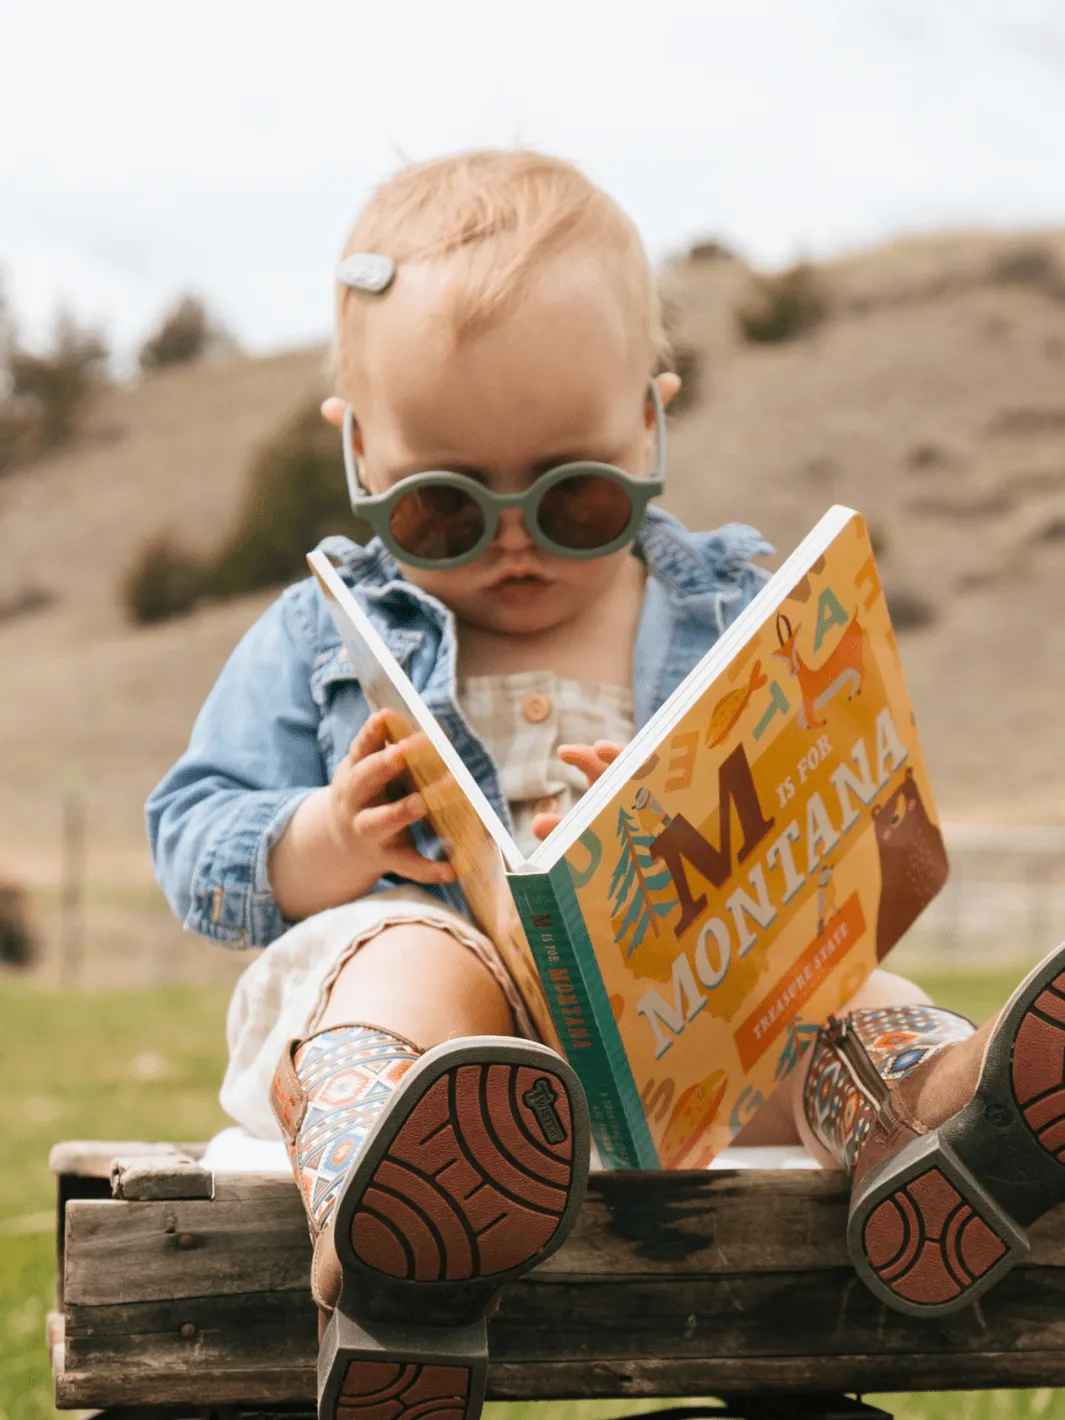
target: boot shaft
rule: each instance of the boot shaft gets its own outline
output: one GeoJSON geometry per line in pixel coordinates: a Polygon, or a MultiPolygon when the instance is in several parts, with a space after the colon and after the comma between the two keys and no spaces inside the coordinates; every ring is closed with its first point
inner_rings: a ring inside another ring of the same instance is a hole
{"type": "Polygon", "coordinates": [[[804,1114],[816,1138],[842,1168],[853,1173],[875,1122],[891,1118],[898,1100],[894,1092],[917,1072],[925,1075],[943,1052],[973,1037],[976,1027],[967,1018],[935,1006],[911,1005],[854,1011],[842,1018],[830,1017],[816,1035],[803,1092],[804,1114]]]}
{"type": "Polygon", "coordinates": [[[331,1027],[286,1045],[274,1077],[271,1104],[287,1146],[294,1173],[303,1198],[313,1237],[317,1237],[325,1228],[345,1178],[366,1137],[407,1072],[423,1052],[409,1041],[376,1027],[357,1023],[331,1027]]]}

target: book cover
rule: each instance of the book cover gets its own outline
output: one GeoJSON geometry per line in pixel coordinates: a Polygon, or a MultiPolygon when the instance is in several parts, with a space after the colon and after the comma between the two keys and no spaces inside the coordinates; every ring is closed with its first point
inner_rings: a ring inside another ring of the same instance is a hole
{"type": "Polygon", "coordinates": [[[321,553],[309,558],[371,705],[386,709],[434,828],[445,844],[472,914],[500,950],[544,1040],[564,1053],[583,1080],[600,1155],[613,1167],[702,1168],[720,1152],[796,1062],[823,1019],[849,999],[946,880],[946,857],[896,645],[864,522],[849,509],[833,508],[599,780],[536,852],[525,858],[345,585],[321,553]]]}
{"type": "Polygon", "coordinates": [[[894,636],[864,522],[854,514],[733,653],[727,666],[678,717],[564,855],[583,931],[575,946],[585,971],[602,981],[659,1167],[702,1168],[724,1147],[795,1064],[822,1020],[847,1002],[947,880],[947,860],[894,636]]]}

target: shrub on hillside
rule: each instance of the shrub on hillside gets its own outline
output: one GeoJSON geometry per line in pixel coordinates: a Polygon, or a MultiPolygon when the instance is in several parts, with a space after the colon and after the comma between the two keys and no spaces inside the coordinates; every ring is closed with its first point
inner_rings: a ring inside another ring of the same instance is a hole
{"type": "Polygon", "coordinates": [[[932,624],[937,620],[937,611],[935,605],[921,593],[904,588],[885,589],[885,600],[893,628],[899,634],[923,628],[932,624]]]}
{"type": "Polygon", "coordinates": [[[80,325],[70,313],[60,312],[56,319],[50,347],[39,355],[21,347],[9,323],[3,338],[6,349],[3,398],[0,404],[0,469],[37,456],[60,445],[72,436],[92,395],[106,382],[109,351],[99,331],[80,325]]]}
{"type": "Polygon", "coordinates": [[[284,584],[307,575],[306,554],[328,533],[342,533],[366,542],[371,532],[353,516],[348,501],[339,434],[322,419],[317,399],[303,408],[259,449],[252,462],[246,493],[234,532],[215,554],[201,559],[181,547],[169,533],[158,535],[143,549],[127,575],[121,594],[130,617],[139,623],[158,621],[187,612],[203,596],[225,599],[284,584]]]}
{"type": "Polygon", "coordinates": [[[992,277],[1003,284],[1026,286],[1041,291],[1055,300],[1065,300],[1065,272],[1054,250],[1044,244],[1032,242],[1010,247],[995,260],[992,267],[992,277]]]}
{"type": "Polygon", "coordinates": [[[80,325],[72,315],[61,311],[56,319],[50,348],[41,356],[16,348],[11,355],[9,365],[12,383],[12,396],[21,398],[39,410],[42,437],[46,447],[54,447],[71,435],[90,395],[106,382],[109,349],[98,331],[80,325]]]}
{"type": "Polygon", "coordinates": [[[732,261],[738,259],[736,252],[725,244],[716,239],[705,239],[691,245],[688,252],[688,261],[694,263],[704,263],[722,261],[732,261]]]}
{"type": "Polygon", "coordinates": [[[142,346],[139,353],[139,364],[142,371],[147,374],[170,366],[195,362],[217,348],[233,346],[233,339],[210,314],[202,300],[194,295],[188,294],[181,297],[163,317],[158,327],[142,346]]]}
{"type": "Polygon", "coordinates": [[[751,342],[780,342],[795,338],[819,325],[827,317],[829,304],[826,290],[816,272],[809,264],[802,263],[776,275],[756,275],[747,298],[737,309],[736,316],[742,334],[751,342]]]}
{"type": "Polygon", "coordinates": [[[229,597],[289,582],[307,574],[306,555],[329,532],[358,536],[359,526],[348,501],[339,433],[322,419],[317,399],[304,407],[272,438],[260,448],[253,461],[245,499],[235,531],[206,570],[205,589],[214,596],[229,597]]]}
{"type": "Polygon", "coordinates": [[[138,624],[157,623],[188,612],[202,595],[204,580],[204,567],[202,562],[178,543],[170,531],[162,531],[155,536],[143,548],[127,572],[122,585],[122,600],[131,619],[138,624]]]}

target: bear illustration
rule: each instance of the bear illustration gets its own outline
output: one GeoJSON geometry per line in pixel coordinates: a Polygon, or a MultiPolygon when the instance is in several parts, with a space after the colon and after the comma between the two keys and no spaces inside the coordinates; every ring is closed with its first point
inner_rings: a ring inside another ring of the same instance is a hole
{"type": "Polygon", "coordinates": [[[891,793],[883,805],[872,809],[879,854],[882,881],[877,923],[876,950],[879,961],[910,927],[948,877],[948,863],[944,841],[939,829],[928,817],[912,772],[907,770],[903,783],[891,793]]]}

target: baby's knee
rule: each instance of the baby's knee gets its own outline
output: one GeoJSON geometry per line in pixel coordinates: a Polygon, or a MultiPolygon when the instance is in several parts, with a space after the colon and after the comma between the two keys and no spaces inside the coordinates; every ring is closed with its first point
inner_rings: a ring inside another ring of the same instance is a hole
{"type": "Polygon", "coordinates": [[[909,1005],[932,1005],[931,999],[922,988],[898,974],[880,969],[875,969],[856,993],[836,1013],[841,1016],[859,1009],[879,1009],[909,1005]]]}
{"type": "Polygon", "coordinates": [[[369,1020],[392,1029],[424,1046],[460,1034],[510,1034],[513,1030],[512,1014],[502,986],[475,951],[444,927],[414,920],[386,925],[352,952],[334,980],[323,1019],[369,1020]]]}

